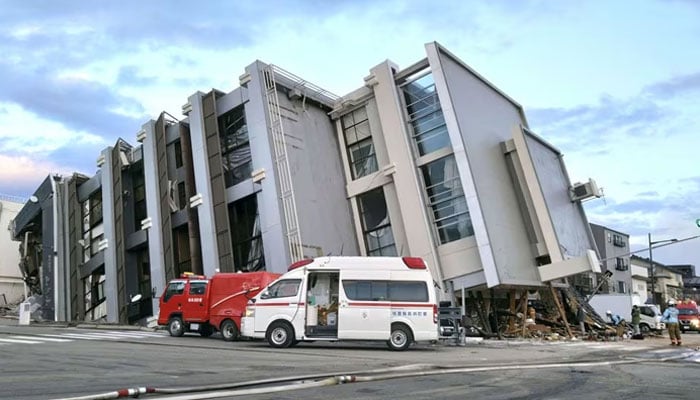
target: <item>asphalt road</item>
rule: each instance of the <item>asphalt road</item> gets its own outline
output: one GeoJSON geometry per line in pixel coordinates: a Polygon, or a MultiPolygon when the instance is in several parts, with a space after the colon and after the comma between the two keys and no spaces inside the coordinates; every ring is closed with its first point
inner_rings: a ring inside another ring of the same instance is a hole
{"type": "Polygon", "coordinates": [[[271,349],[265,342],[224,342],[217,337],[203,338],[193,335],[175,339],[162,332],[114,329],[84,329],[53,326],[14,326],[10,323],[0,326],[0,398],[29,400],[63,398],[113,392],[123,388],[151,387],[163,392],[172,391],[167,395],[148,395],[141,398],[235,398],[230,390],[244,391],[246,399],[412,399],[463,399],[467,397],[490,399],[530,398],[534,399],[635,398],[655,396],[662,398],[695,398],[697,393],[691,389],[700,373],[700,335],[693,333],[684,334],[684,347],[669,347],[666,338],[619,342],[580,342],[486,341],[463,346],[422,344],[403,352],[389,352],[383,343],[313,343],[282,350],[271,349]],[[233,384],[264,379],[280,379],[298,377],[289,381],[259,387],[231,388],[233,384]],[[219,388],[229,392],[176,393],[186,386],[219,388]],[[346,376],[356,382],[339,384],[337,377],[323,382],[323,376],[346,376]],[[250,390],[281,390],[273,393],[251,394],[250,390]]]}

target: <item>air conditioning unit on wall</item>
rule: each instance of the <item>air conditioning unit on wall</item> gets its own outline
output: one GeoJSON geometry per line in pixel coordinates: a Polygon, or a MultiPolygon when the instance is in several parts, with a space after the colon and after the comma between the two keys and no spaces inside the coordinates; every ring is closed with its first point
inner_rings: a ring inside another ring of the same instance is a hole
{"type": "Polygon", "coordinates": [[[576,183],[571,186],[569,190],[569,194],[572,202],[585,200],[594,197],[598,198],[602,196],[602,190],[598,187],[596,183],[593,179],[589,179],[589,181],[584,183],[576,183]]]}

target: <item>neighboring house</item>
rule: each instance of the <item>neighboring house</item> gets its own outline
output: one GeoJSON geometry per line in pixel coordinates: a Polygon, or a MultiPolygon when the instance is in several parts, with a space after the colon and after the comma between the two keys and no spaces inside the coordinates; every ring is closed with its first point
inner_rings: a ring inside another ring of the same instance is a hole
{"type": "Polygon", "coordinates": [[[16,219],[14,238],[19,241],[28,231],[41,247],[56,251],[41,258],[41,287],[45,294],[44,317],[59,320],[105,320],[109,322],[134,322],[157,312],[158,298],[168,280],[186,271],[205,273],[262,270],[283,273],[294,260],[325,255],[420,256],[428,262],[442,300],[452,300],[466,308],[467,298],[505,299],[518,288],[517,297],[573,273],[600,271],[595,244],[580,200],[600,195],[593,182],[571,184],[559,150],[528,130],[523,107],[437,43],[426,44],[426,57],[403,70],[388,60],[370,69],[362,87],[340,98],[280,68],[258,61],[246,67],[234,91],[195,92],[185,102],[181,120],[163,112],[157,119],[146,122],[136,134],[137,146],[121,140],[99,154],[95,176],[49,177],[35,193],[40,202],[26,205],[16,219]],[[132,306],[129,299],[139,293],[146,299],[132,306]]]}
{"type": "Polygon", "coordinates": [[[639,296],[640,301],[642,304],[646,304],[649,297],[649,290],[648,286],[649,278],[649,268],[648,259],[642,260],[633,256],[630,260],[630,269],[632,277],[632,294],[639,296]]]}
{"type": "Polygon", "coordinates": [[[19,268],[20,261],[19,244],[13,240],[11,233],[11,222],[22,207],[25,200],[17,197],[0,194],[0,254],[3,254],[0,258],[0,305],[9,304],[15,304],[23,300],[25,296],[25,287],[23,277],[19,268]]]}
{"type": "Polygon", "coordinates": [[[633,276],[630,265],[629,235],[598,224],[590,223],[591,228],[601,262],[601,269],[603,273],[610,271],[612,275],[599,291],[601,293],[615,293],[628,294],[633,291],[633,276]]]}
{"type": "Polygon", "coordinates": [[[697,302],[700,301],[700,277],[696,276],[695,267],[694,265],[686,264],[681,265],[666,265],[666,268],[682,275],[683,281],[683,299],[690,299],[697,302]]]}
{"type": "Polygon", "coordinates": [[[662,264],[661,266],[655,262],[655,271],[656,285],[660,294],[659,303],[657,304],[665,304],[670,299],[679,300],[683,299],[683,276],[673,270],[668,268],[662,264]]]}

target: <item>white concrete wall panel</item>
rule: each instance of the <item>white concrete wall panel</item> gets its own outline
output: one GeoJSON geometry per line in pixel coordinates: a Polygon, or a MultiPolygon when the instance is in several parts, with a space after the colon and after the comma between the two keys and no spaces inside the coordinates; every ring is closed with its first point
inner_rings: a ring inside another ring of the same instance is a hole
{"type": "Polygon", "coordinates": [[[304,103],[303,99],[289,100],[284,93],[279,93],[279,100],[282,111],[288,158],[294,191],[300,231],[305,256],[332,255],[359,256],[359,249],[348,200],[345,194],[345,176],[334,126],[325,111],[317,107],[312,103],[304,103]]]}
{"type": "Polygon", "coordinates": [[[515,192],[500,143],[511,138],[511,129],[524,123],[519,105],[515,104],[463,64],[445,52],[438,50],[439,60],[429,57],[448,126],[475,230],[475,243],[478,253],[467,247],[462,251],[463,257],[452,255],[443,261],[443,269],[451,275],[459,272],[470,273],[478,271],[477,265],[481,264],[489,287],[501,284],[539,284],[539,279],[515,192]],[[440,91],[440,74],[443,78],[449,97],[440,91]],[[449,114],[455,115],[454,125],[450,127],[449,114]],[[460,153],[464,153],[467,163],[460,163],[460,153]]]}
{"type": "MultiPolygon", "coordinates": [[[[10,303],[15,303],[21,300],[24,293],[24,285],[21,272],[19,268],[20,257],[19,248],[20,243],[12,240],[10,229],[0,229],[0,254],[2,254],[2,258],[0,258],[0,295],[5,295],[4,300],[10,303]]],[[[0,227],[6,227],[10,226],[10,222],[14,219],[22,208],[24,204],[11,201],[0,200],[0,227]]],[[[0,299],[0,305],[3,305],[3,299],[0,299]]]]}
{"type": "Polygon", "coordinates": [[[284,227],[282,222],[281,203],[274,160],[274,149],[272,144],[268,118],[262,69],[266,67],[265,63],[257,62],[246,67],[246,73],[250,74],[251,80],[247,85],[249,100],[245,105],[246,124],[247,123],[253,170],[264,169],[266,177],[256,185],[261,186],[257,194],[258,210],[260,219],[263,248],[267,271],[278,273],[286,272],[290,262],[289,248],[283,231],[284,227]]]}
{"type": "Polygon", "coordinates": [[[592,242],[587,219],[579,202],[571,202],[568,190],[570,183],[568,175],[564,167],[560,153],[551,147],[543,143],[537,138],[531,135],[525,135],[526,141],[532,162],[535,168],[542,193],[544,197],[562,255],[564,259],[586,255],[587,250],[596,248],[592,242]]]}

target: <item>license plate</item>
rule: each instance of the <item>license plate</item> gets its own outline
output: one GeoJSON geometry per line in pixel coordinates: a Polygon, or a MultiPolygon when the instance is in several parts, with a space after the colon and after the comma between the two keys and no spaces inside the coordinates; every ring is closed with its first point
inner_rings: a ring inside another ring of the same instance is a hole
{"type": "Polygon", "coordinates": [[[196,323],[191,323],[190,326],[190,330],[198,330],[200,328],[200,324],[196,323]]]}

